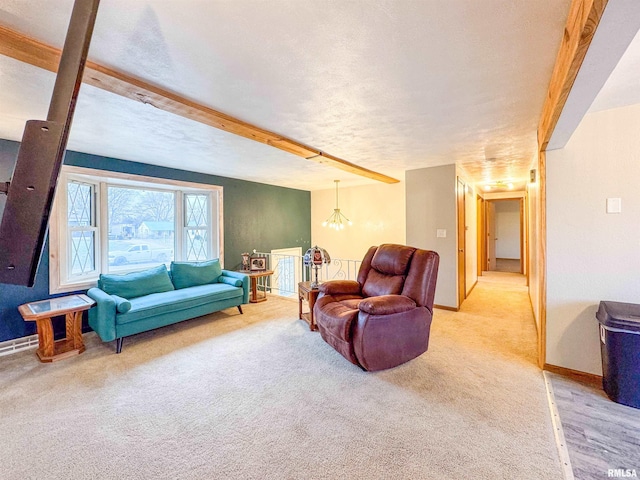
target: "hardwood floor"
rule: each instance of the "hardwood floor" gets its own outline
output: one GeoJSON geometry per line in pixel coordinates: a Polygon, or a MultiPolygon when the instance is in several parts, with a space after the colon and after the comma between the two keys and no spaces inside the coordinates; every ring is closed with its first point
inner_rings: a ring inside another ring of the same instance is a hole
{"type": "Polygon", "coordinates": [[[562,425],[575,480],[593,480],[613,477],[626,478],[640,477],[640,410],[615,403],[608,398],[600,386],[581,382],[549,372],[544,372],[552,384],[556,404],[562,425]]]}

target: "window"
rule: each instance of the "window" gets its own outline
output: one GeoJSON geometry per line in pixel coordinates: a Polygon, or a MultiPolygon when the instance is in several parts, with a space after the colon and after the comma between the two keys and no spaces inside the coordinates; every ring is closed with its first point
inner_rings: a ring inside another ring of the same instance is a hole
{"type": "Polygon", "coordinates": [[[184,204],[185,210],[184,214],[185,244],[185,256],[188,261],[197,261],[206,260],[208,256],[209,234],[209,204],[208,197],[203,194],[184,194],[184,204]]]}
{"type": "Polygon", "coordinates": [[[96,269],[96,248],[98,235],[95,207],[95,194],[96,186],[93,184],[70,180],[67,186],[67,208],[68,256],[70,267],[70,275],[75,276],[82,276],[95,273],[96,269]]]}
{"type": "Polygon", "coordinates": [[[57,293],[87,288],[95,285],[100,273],[122,273],[144,269],[161,264],[169,266],[171,261],[202,261],[219,257],[222,243],[221,207],[222,201],[222,187],[97,171],[83,168],[65,166],[60,177],[50,224],[50,292],[57,293]]]}
{"type": "MultiPolygon", "coordinates": [[[[130,271],[132,266],[148,267],[163,263],[169,265],[171,261],[176,259],[174,254],[175,240],[175,208],[176,198],[180,192],[159,190],[127,186],[123,187],[110,184],[107,189],[108,231],[108,271],[113,272],[130,271]]],[[[204,194],[207,200],[209,200],[209,194],[204,194]]]]}

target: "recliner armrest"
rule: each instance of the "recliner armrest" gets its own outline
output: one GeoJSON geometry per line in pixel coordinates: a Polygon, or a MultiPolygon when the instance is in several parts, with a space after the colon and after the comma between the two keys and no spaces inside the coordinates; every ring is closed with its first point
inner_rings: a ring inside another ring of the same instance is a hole
{"type": "Polygon", "coordinates": [[[385,315],[405,312],[413,310],[417,307],[416,302],[410,298],[402,295],[381,295],[383,296],[369,297],[364,299],[359,303],[359,311],[373,315],[385,315]]]}
{"type": "Polygon", "coordinates": [[[356,281],[350,280],[333,280],[320,284],[318,288],[320,292],[326,295],[346,294],[347,295],[359,295],[361,292],[360,288],[360,284],[356,281]]]}

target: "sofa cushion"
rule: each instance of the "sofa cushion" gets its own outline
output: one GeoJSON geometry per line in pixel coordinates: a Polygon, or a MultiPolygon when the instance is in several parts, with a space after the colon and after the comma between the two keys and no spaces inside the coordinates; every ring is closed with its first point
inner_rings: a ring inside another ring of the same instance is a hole
{"type": "Polygon", "coordinates": [[[218,259],[202,262],[171,262],[171,271],[173,283],[176,289],[181,289],[201,285],[216,283],[222,274],[222,269],[218,259]]]}
{"type": "Polygon", "coordinates": [[[156,315],[180,311],[221,300],[225,300],[243,296],[243,289],[220,283],[216,283],[179,289],[162,293],[152,294],[137,298],[131,300],[131,311],[116,316],[116,324],[123,324],[133,322],[156,315]]]}
{"type": "Polygon", "coordinates": [[[143,271],[117,275],[113,274],[105,275],[101,274],[98,281],[98,287],[107,293],[112,295],[116,295],[127,299],[131,299],[154,293],[159,293],[174,290],[174,287],[169,276],[165,265],[163,264],[156,267],[143,271]]]}
{"type": "Polygon", "coordinates": [[[353,330],[352,325],[357,318],[359,313],[358,307],[363,298],[353,298],[342,301],[335,301],[335,297],[329,296],[319,297],[314,308],[314,314],[317,323],[322,325],[325,332],[343,341],[350,342],[353,330]]]}

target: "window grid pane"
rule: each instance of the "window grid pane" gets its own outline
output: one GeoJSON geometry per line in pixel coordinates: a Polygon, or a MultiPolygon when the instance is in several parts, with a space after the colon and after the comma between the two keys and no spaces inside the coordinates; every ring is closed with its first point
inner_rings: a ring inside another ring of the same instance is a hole
{"type": "Polygon", "coordinates": [[[208,260],[208,231],[205,229],[185,229],[186,233],[185,237],[186,247],[186,261],[203,261],[208,260]]]}
{"type": "Polygon", "coordinates": [[[204,227],[208,226],[207,217],[209,195],[199,194],[185,194],[185,227],[204,227]]]}
{"type": "Polygon", "coordinates": [[[93,185],[74,182],[68,183],[68,222],[69,226],[94,226],[92,198],[93,198],[93,185]]]}
{"type": "Polygon", "coordinates": [[[70,276],[76,276],[95,271],[96,267],[96,239],[94,193],[94,185],[72,181],[67,183],[67,198],[68,212],[67,219],[69,231],[70,245],[69,251],[70,257],[70,276]]]}
{"type": "Polygon", "coordinates": [[[95,231],[71,231],[71,275],[81,275],[95,270],[95,231]]]}
{"type": "Polygon", "coordinates": [[[184,205],[185,213],[184,217],[185,235],[184,237],[186,261],[203,261],[209,259],[209,249],[210,226],[208,213],[210,196],[206,194],[200,194],[188,193],[184,195],[184,205]]]}

